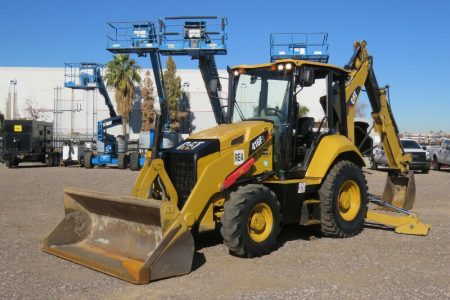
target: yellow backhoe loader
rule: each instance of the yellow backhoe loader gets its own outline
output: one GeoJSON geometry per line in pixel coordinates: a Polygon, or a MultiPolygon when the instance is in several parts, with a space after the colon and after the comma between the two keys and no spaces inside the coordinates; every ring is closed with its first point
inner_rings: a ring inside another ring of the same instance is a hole
{"type": "Polygon", "coordinates": [[[243,65],[229,69],[229,105],[226,123],[192,135],[188,139],[165,151],[159,150],[161,121],[157,126],[154,147],[137,180],[130,196],[122,196],[66,187],[64,194],[65,218],[43,241],[41,250],[137,284],[147,283],[152,280],[190,273],[194,251],[193,231],[213,230],[219,225],[224,242],[232,254],[244,257],[260,256],[269,253],[276,242],[282,225],[292,223],[307,225],[319,224],[323,236],[344,238],[356,235],[363,229],[365,220],[394,228],[397,233],[427,235],[430,227],[420,222],[417,215],[411,211],[415,196],[414,176],[407,170],[412,158],[403,151],[398,139],[398,130],[388,103],[385,89],[378,87],[365,41],[355,43],[355,52],[345,69],[323,63],[288,59],[253,66],[243,65]],[[376,130],[380,135],[391,168],[383,197],[370,196],[362,169],[364,162],[355,137],[354,106],[363,87],[367,90],[372,109],[376,130]],[[323,94],[317,96],[324,109],[325,116],[321,121],[299,116],[299,106],[306,90],[321,83],[323,94]],[[367,211],[369,202],[385,209],[367,211]]]}

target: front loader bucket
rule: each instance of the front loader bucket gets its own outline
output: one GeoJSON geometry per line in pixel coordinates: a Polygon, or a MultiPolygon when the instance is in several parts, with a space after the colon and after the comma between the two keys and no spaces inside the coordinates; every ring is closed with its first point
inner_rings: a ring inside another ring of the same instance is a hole
{"type": "Polygon", "coordinates": [[[102,193],[79,189],[65,188],[64,197],[65,217],[42,242],[42,250],[71,261],[139,285],[153,280],[190,273],[194,251],[194,243],[192,235],[185,224],[180,223],[181,218],[176,218],[174,223],[164,232],[161,227],[160,214],[160,201],[102,193]]]}
{"type": "Polygon", "coordinates": [[[395,206],[403,209],[408,210],[412,209],[414,204],[416,192],[414,176],[414,172],[410,170],[406,176],[402,175],[389,175],[386,181],[385,187],[381,198],[385,201],[395,206]]]}

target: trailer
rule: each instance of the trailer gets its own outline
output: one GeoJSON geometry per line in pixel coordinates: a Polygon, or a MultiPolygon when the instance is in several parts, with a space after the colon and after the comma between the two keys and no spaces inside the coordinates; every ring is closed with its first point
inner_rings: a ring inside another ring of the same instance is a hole
{"type": "Polygon", "coordinates": [[[59,164],[60,154],[54,150],[52,141],[53,135],[53,124],[47,122],[32,120],[5,120],[4,124],[2,140],[2,149],[1,153],[2,159],[8,168],[16,167],[23,162],[40,162],[45,164],[48,166],[55,166],[59,164]]]}

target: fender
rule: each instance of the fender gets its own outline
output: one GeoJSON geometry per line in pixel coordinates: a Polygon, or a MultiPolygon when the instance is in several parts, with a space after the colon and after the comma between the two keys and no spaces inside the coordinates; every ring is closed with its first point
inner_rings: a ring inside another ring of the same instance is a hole
{"type": "Polygon", "coordinates": [[[360,166],[365,166],[363,158],[361,154],[354,144],[346,137],[338,134],[325,136],[321,139],[316,149],[310,162],[305,176],[308,178],[324,178],[334,162],[341,156],[345,156],[346,159],[352,161],[360,166]],[[333,148],[333,152],[329,150],[333,148]]]}

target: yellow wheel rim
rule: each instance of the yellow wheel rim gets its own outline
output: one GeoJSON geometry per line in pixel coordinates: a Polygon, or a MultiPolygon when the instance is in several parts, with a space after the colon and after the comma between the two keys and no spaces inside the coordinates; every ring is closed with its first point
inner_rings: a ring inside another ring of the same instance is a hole
{"type": "Polygon", "coordinates": [[[248,231],[251,238],[256,242],[261,242],[267,239],[272,231],[273,225],[273,217],[272,212],[270,208],[267,204],[263,203],[259,203],[255,205],[250,213],[248,221],[248,231]]]}
{"type": "Polygon", "coordinates": [[[338,202],[339,212],[342,219],[346,221],[350,221],[354,220],[356,216],[357,216],[361,206],[361,198],[360,187],[355,181],[351,180],[346,180],[343,184],[339,191],[338,202]]]}

